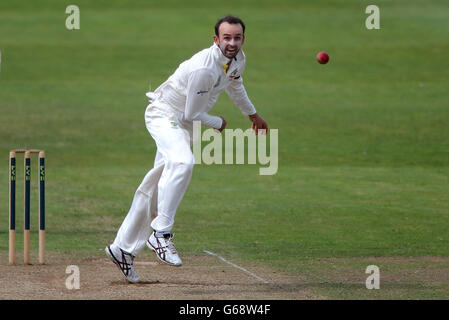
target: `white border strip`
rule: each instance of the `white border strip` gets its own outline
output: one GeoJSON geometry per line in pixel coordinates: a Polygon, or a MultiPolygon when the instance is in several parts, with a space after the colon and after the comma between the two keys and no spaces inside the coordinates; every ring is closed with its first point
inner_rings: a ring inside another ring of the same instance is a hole
{"type": "Polygon", "coordinates": [[[267,284],[271,283],[267,281],[251,272],[235,264],[216,254],[212,252],[205,250],[202,251],[210,255],[215,256],[221,260],[222,261],[230,265],[235,268],[239,269],[253,277],[266,284],[267,284]]]}

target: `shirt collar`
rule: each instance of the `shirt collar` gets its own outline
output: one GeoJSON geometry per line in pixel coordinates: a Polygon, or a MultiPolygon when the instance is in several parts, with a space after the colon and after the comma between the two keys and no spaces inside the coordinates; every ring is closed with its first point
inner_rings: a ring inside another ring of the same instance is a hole
{"type": "Polygon", "coordinates": [[[214,56],[216,57],[217,61],[220,65],[226,64],[229,62],[229,58],[228,58],[225,56],[224,55],[218,46],[219,45],[213,44],[214,56]]]}

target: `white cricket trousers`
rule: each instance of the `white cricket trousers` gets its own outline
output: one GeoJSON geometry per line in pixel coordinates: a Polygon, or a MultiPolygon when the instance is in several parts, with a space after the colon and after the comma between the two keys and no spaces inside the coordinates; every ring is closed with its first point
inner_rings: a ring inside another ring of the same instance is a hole
{"type": "Polygon", "coordinates": [[[143,249],[153,229],[160,232],[171,230],[174,224],[175,214],[189,184],[191,179],[194,162],[194,158],[191,150],[192,122],[182,121],[182,113],[165,104],[155,101],[148,106],[145,113],[145,121],[147,129],[156,143],[157,151],[153,167],[146,175],[135,193],[130,209],[121,226],[114,241],[114,245],[135,256],[143,249]]]}

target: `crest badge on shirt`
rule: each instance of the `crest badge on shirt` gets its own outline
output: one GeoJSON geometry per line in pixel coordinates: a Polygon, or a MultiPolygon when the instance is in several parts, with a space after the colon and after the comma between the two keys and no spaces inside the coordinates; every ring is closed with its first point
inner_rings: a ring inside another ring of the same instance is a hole
{"type": "Polygon", "coordinates": [[[235,69],[229,76],[230,79],[238,79],[240,76],[236,73],[238,73],[238,69],[235,69]]]}

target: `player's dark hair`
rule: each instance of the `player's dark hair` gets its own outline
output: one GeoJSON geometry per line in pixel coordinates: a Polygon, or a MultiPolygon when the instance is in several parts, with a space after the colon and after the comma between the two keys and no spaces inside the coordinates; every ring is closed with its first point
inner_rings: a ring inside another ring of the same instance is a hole
{"type": "Polygon", "coordinates": [[[239,18],[235,16],[231,15],[228,15],[218,20],[215,26],[215,35],[218,36],[219,36],[219,29],[220,25],[224,22],[226,22],[230,24],[239,24],[241,25],[243,30],[243,35],[245,32],[245,25],[243,21],[239,18]]]}

